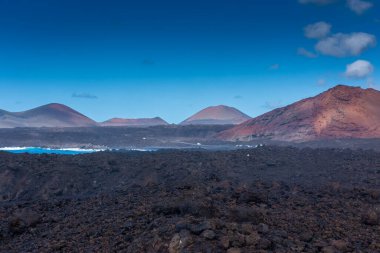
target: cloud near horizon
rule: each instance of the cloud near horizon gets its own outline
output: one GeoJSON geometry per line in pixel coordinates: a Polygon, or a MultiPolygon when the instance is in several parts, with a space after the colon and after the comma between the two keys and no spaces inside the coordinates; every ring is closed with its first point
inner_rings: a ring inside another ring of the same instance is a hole
{"type": "Polygon", "coordinates": [[[316,44],[315,48],[319,53],[330,56],[338,57],[342,57],[357,56],[367,49],[376,45],[376,37],[371,34],[360,32],[348,34],[339,33],[335,34],[321,40],[316,44]]]}
{"type": "Polygon", "coordinates": [[[95,95],[88,93],[73,93],[72,96],[72,98],[76,98],[91,99],[97,99],[99,98],[95,95]]]}
{"type": "Polygon", "coordinates": [[[374,71],[374,67],[369,61],[363,60],[358,60],[346,66],[345,76],[348,78],[358,79],[362,79],[367,77],[374,71]]]}
{"type": "MultiPolygon", "coordinates": [[[[321,21],[319,22],[307,25],[304,29],[304,37],[311,39],[317,39],[317,43],[315,46],[315,50],[319,53],[325,55],[337,57],[342,57],[357,56],[367,49],[376,45],[376,36],[374,35],[362,32],[355,32],[347,34],[343,33],[337,33],[330,35],[332,25],[325,22],[321,21]]],[[[316,54],[303,48],[298,48],[298,54],[311,58],[317,57],[316,54]]]]}

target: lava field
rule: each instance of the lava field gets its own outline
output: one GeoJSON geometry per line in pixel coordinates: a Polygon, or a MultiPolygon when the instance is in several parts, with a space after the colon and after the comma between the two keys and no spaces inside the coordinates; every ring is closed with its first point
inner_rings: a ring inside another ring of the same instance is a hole
{"type": "Polygon", "coordinates": [[[172,150],[153,152],[103,152],[76,156],[54,155],[40,155],[0,153],[0,252],[229,252],[380,252],[380,153],[373,151],[338,149],[319,149],[263,146],[259,148],[233,151],[186,151],[172,150]]]}

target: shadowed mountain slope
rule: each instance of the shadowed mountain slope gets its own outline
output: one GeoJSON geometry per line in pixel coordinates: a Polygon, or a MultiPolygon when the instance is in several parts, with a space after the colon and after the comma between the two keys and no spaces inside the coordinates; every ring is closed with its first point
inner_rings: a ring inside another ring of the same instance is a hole
{"type": "Polygon", "coordinates": [[[0,128],[28,127],[73,127],[96,126],[97,124],[96,122],[82,114],[62,104],[52,103],[29,110],[21,112],[8,112],[0,109],[0,128]]]}
{"type": "Polygon", "coordinates": [[[169,123],[159,117],[154,117],[156,118],[143,118],[133,119],[117,118],[113,118],[104,122],[100,123],[101,126],[151,126],[168,125],[169,123]]]}

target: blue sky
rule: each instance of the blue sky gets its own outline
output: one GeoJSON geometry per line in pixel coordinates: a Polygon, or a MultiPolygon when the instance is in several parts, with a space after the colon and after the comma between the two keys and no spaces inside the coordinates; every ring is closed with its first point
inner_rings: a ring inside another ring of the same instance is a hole
{"type": "Polygon", "coordinates": [[[339,83],[374,88],[380,81],[380,75],[377,69],[380,64],[380,51],[377,41],[380,36],[380,2],[376,0],[259,0],[160,0],[121,1],[79,0],[0,0],[0,108],[11,111],[20,111],[51,102],[63,103],[99,121],[118,116],[130,118],[160,116],[172,123],[177,123],[206,106],[224,104],[235,107],[252,116],[256,116],[272,109],[319,93],[339,83]],[[354,64],[352,74],[345,73],[347,65],[363,59],[368,65],[354,64]],[[308,27],[310,33],[306,34],[305,27],[313,25],[308,27]]]}

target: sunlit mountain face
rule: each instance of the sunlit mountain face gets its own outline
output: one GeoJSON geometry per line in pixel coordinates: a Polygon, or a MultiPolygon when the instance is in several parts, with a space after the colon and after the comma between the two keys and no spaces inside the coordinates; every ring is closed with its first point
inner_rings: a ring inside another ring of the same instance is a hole
{"type": "Polygon", "coordinates": [[[268,137],[272,139],[292,141],[306,141],[319,139],[360,138],[380,138],[380,92],[373,89],[362,89],[358,87],[354,87],[339,85],[315,97],[305,99],[282,108],[277,109],[251,120],[247,121],[236,127],[221,133],[220,138],[248,140],[257,137],[268,137]]]}

